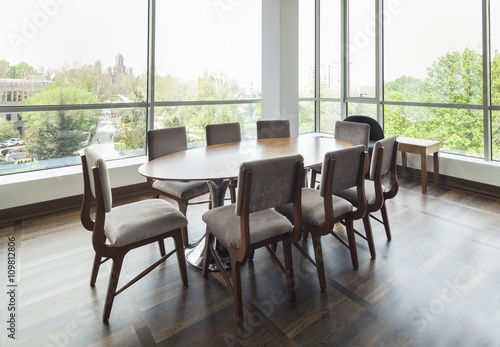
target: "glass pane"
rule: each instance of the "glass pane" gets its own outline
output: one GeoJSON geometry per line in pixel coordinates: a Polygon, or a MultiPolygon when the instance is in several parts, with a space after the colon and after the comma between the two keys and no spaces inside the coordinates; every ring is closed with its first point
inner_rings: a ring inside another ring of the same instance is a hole
{"type": "Polygon", "coordinates": [[[436,140],[441,142],[440,151],[448,153],[482,158],[484,157],[483,114],[481,110],[475,110],[444,108],[417,107],[405,106],[390,106],[385,106],[384,115],[384,132],[386,137],[392,135],[436,140]]]}
{"type": "Polygon", "coordinates": [[[262,10],[261,1],[234,1],[228,2],[197,0],[189,1],[157,1],[156,39],[156,66],[155,101],[205,100],[222,100],[260,98],[261,90],[261,72],[262,10]]]}
{"type": "Polygon", "coordinates": [[[359,103],[354,103],[350,102],[352,103],[348,103],[348,116],[358,115],[362,115],[371,117],[372,118],[377,119],[377,105],[373,104],[359,103]]]}
{"type": "Polygon", "coordinates": [[[246,104],[203,105],[185,106],[161,107],[155,107],[155,128],[162,128],[180,126],[186,126],[188,137],[188,148],[206,146],[205,126],[209,124],[225,123],[230,122],[239,122],[241,126],[241,130],[242,140],[256,139],[256,123],[261,117],[261,103],[250,103],[246,104]]]}
{"type": "MultiPolygon", "coordinates": [[[[490,22],[491,28],[490,33],[490,37],[492,50],[491,54],[492,58],[491,67],[491,101],[493,105],[500,105],[500,33],[500,0],[490,0],[490,9],[491,13],[490,22]]],[[[500,126],[500,124],[493,122],[493,126],[500,126]]],[[[494,131],[498,131],[498,128],[494,129],[494,131]]]]}
{"type": "Polygon", "coordinates": [[[340,98],[341,78],[341,13],[339,0],[321,0],[320,4],[320,60],[321,64],[320,69],[320,93],[322,98],[340,98]]]}
{"type": "MultiPolygon", "coordinates": [[[[482,53],[481,0],[444,0],[438,1],[424,0],[416,2],[404,2],[386,1],[384,9],[384,61],[385,101],[410,101],[457,104],[482,104],[482,53]]],[[[492,25],[499,25],[492,20],[492,25]]]]}
{"type": "Polygon", "coordinates": [[[115,102],[143,101],[145,96],[134,93],[137,76],[146,75],[147,61],[147,36],[148,10],[147,1],[133,1],[124,6],[122,1],[112,0],[103,2],[98,0],[80,1],[49,1],[28,0],[5,2],[0,15],[0,32],[4,33],[0,39],[0,105],[42,105],[91,104],[115,102]],[[72,97],[57,97],[60,90],[71,88],[72,97]]]}
{"type": "Polygon", "coordinates": [[[336,102],[320,102],[320,132],[330,133],[334,133],[335,125],[336,121],[341,121],[341,110],[340,103],[336,102]]]}
{"type": "Polygon", "coordinates": [[[375,88],[376,78],[375,74],[376,62],[376,52],[375,31],[376,27],[375,14],[375,0],[350,0],[349,5],[349,97],[375,97],[375,88]]]}
{"type": "Polygon", "coordinates": [[[306,133],[315,132],[315,101],[300,101],[299,104],[299,134],[306,133]]]}
{"type": "Polygon", "coordinates": [[[493,145],[492,154],[492,159],[495,161],[500,161],[500,111],[493,111],[492,114],[492,147],[493,145]]]}
{"type": "Polygon", "coordinates": [[[315,97],[315,84],[314,80],[315,64],[315,2],[310,0],[299,0],[299,98],[310,98],[315,97]]]}
{"type": "MultiPolygon", "coordinates": [[[[16,113],[11,114],[14,120],[21,117],[24,123],[22,136],[4,133],[14,138],[19,137],[18,144],[7,143],[7,147],[0,148],[0,175],[61,167],[80,164],[80,157],[85,147],[90,147],[97,151],[105,160],[118,159],[135,156],[145,155],[145,140],[146,108],[121,108],[119,109],[75,110],[45,111],[16,113]]],[[[2,125],[6,120],[0,118],[0,132],[5,129],[2,125]]]]}

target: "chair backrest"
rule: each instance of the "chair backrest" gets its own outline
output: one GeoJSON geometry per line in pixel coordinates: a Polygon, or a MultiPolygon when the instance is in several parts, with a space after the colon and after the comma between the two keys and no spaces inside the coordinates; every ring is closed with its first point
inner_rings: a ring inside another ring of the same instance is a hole
{"type": "Polygon", "coordinates": [[[213,145],[241,141],[241,132],[239,123],[235,122],[235,123],[210,124],[206,126],[206,141],[208,146],[213,145]]]}
{"type": "Polygon", "coordinates": [[[290,120],[258,120],[256,125],[257,125],[257,139],[280,138],[286,138],[290,137],[290,120]]]}
{"type": "Polygon", "coordinates": [[[343,120],[349,122],[362,123],[370,125],[370,141],[377,141],[385,138],[384,133],[384,132],[381,125],[380,124],[376,119],[366,116],[360,115],[355,115],[351,116],[348,116],[343,120]]]}
{"type": "Polygon", "coordinates": [[[185,127],[175,127],[171,128],[168,128],[149,130],[147,134],[148,144],[148,158],[150,161],[162,156],[182,151],[187,149],[187,135],[185,127]]]}
{"type": "Polygon", "coordinates": [[[387,138],[380,140],[375,143],[370,167],[370,179],[374,180],[377,176],[376,169],[376,164],[380,155],[382,147],[384,148],[383,155],[381,162],[380,173],[381,176],[387,174],[395,162],[396,160],[397,146],[396,137],[392,136],[387,138]]]}
{"type": "MultiPolygon", "coordinates": [[[[95,199],[99,199],[96,195],[96,188],[93,171],[93,167],[97,167],[99,172],[99,180],[101,184],[102,197],[105,211],[110,213],[112,206],[112,195],[109,175],[106,163],[98,153],[92,149],[88,147],[84,149],[84,157],[82,158],[84,182],[85,187],[90,188],[90,192],[95,199]]],[[[87,190],[84,194],[89,194],[87,190]]]]}
{"type": "Polygon", "coordinates": [[[348,147],[325,153],[322,169],[320,187],[320,195],[324,197],[326,193],[327,178],[329,174],[328,166],[331,159],[335,160],[332,187],[332,194],[334,194],[357,185],[363,178],[365,155],[366,151],[363,145],[356,145],[358,146],[348,147]],[[363,159],[363,163],[359,162],[363,159]]]}
{"type": "Polygon", "coordinates": [[[244,204],[248,203],[248,207],[249,213],[255,212],[294,202],[294,198],[300,198],[295,195],[300,195],[303,177],[303,158],[300,154],[245,162],[240,165],[238,181],[238,192],[236,202],[236,214],[240,216],[244,208],[244,204]],[[246,184],[247,171],[251,171],[251,183],[249,196],[245,196],[244,192],[246,184]]]}
{"type": "Polygon", "coordinates": [[[337,139],[349,142],[354,146],[362,144],[367,151],[369,147],[369,141],[370,127],[368,124],[351,122],[337,121],[335,124],[334,136],[336,140],[337,139]]]}

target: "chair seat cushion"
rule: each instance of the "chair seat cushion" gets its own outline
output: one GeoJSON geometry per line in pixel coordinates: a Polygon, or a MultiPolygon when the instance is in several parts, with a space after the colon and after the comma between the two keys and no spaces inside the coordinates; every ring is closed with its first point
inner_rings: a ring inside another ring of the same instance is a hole
{"type": "MultiPolygon", "coordinates": [[[[355,186],[350,188],[342,191],[336,194],[338,196],[350,202],[354,205],[357,205],[358,200],[357,195],[357,190],[355,186]]],[[[367,204],[370,205],[374,203],[376,198],[375,189],[375,185],[374,181],[370,180],[365,180],[365,195],[367,200],[367,204]]],[[[382,184],[382,192],[385,192],[385,188],[382,184]]]]}
{"type": "Polygon", "coordinates": [[[153,188],[179,198],[186,199],[190,199],[201,195],[209,192],[208,185],[206,181],[181,181],[159,180],[154,180],[152,184],[153,188]]]}
{"type": "Polygon", "coordinates": [[[127,245],[166,233],[173,230],[186,226],[188,222],[182,213],[167,201],[160,199],[148,199],[113,208],[106,216],[104,228],[106,236],[110,244],[119,247],[127,245]]]}
{"type": "MultiPolygon", "coordinates": [[[[302,188],[302,216],[304,224],[316,226],[323,224],[325,222],[324,199],[320,195],[319,190],[310,188],[302,188]]],[[[333,208],[334,218],[345,214],[352,211],[353,207],[351,203],[344,199],[333,195],[333,208]]],[[[282,206],[276,207],[276,211],[277,211],[290,218],[293,216],[293,204],[288,204],[282,206]]]]}
{"type": "MultiPolygon", "coordinates": [[[[213,232],[216,237],[234,249],[239,249],[241,245],[240,216],[236,215],[235,210],[235,205],[231,204],[212,209],[203,214],[202,219],[213,232]]],[[[293,227],[287,218],[272,209],[267,209],[249,214],[250,243],[253,244],[275,236],[291,232],[293,227]]]]}

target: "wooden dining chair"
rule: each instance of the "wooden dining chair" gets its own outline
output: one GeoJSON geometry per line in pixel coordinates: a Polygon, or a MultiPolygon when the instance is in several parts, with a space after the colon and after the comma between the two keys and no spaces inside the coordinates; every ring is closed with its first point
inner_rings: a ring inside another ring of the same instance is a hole
{"type": "MultiPolygon", "coordinates": [[[[206,141],[208,146],[241,141],[241,132],[240,123],[236,122],[230,123],[210,124],[206,126],[206,141]]],[[[228,186],[230,193],[230,197],[231,203],[235,203],[236,198],[236,194],[237,180],[235,179],[230,182],[228,186]]]]}
{"type": "MultiPolygon", "coordinates": [[[[396,160],[398,145],[395,135],[388,138],[377,141],[374,145],[373,153],[371,162],[369,179],[365,179],[365,194],[366,198],[367,212],[363,218],[363,222],[366,236],[372,258],[376,258],[376,252],[374,244],[373,235],[370,221],[370,217],[383,224],[386,232],[387,239],[392,240],[388,216],[385,202],[390,199],[396,196],[399,188],[396,169],[396,160]],[[376,217],[373,213],[380,210],[381,212],[382,220],[376,217]],[[388,175],[388,185],[384,184],[383,178],[388,175]]],[[[352,203],[354,206],[358,206],[358,196],[355,186],[337,193],[336,195],[345,199],[352,203]]]]}
{"type": "Polygon", "coordinates": [[[301,205],[301,190],[303,178],[303,159],[301,154],[246,162],[239,167],[239,180],[237,199],[236,203],[215,208],[206,212],[202,217],[207,226],[203,264],[203,276],[207,276],[209,262],[214,259],[235,300],[235,309],[237,325],[241,326],[243,322],[242,288],[241,284],[240,265],[255,249],[263,247],[267,249],[273,259],[285,274],[287,279],[289,299],[295,301],[295,291],[291,247],[291,243],[298,239],[302,230],[301,205]],[[228,250],[231,263],[232,282],[213,244],[214,238],[228,250]],[[293,225],[284,215],[275,211],[273,207],[291,203],[293,225]],[[285,263],[283,267],[271,245],[282,241],[285,263]]]}
{"type": "MultiPolygon", "coordinates": [[[[186,216],[188,205],[208,203],[211,208],[211,199],[193,201],[193,199],[203,195],[209,193],[208,181],[186,181],[164,180],[157,180],[148,178],[147,181],[154,198],[158,198],[160,194],[176,201],[181,212],[186,216]]],[[[185,126],[159,129],[149,130],[147,134],[148,160],[150,161],[160,157],[178,152],[187,150],[187,134],[185,126]]],[[[186,226],[182,228],[183,242],[184,246],[188,246],[189,242],[188,227],[186,226]]],[[[189,170],[188,166],[185,170],[189,170]]]]}
{"type": "MultiPolygon", "coordinates": [[[[369,141],[370,127],[368,124],[348,122],[340,121],[336,121],[335,126],[334,135],[335,139],[346,141],[350,143],[354,146],[359,145],[364,145],[367,151],[368,149],[369,141]]],[[[314,188],[317,182],[317,175],[321,173],[321,166],[315,166],[311,168],[311,180],[310,187],[314,188]]],[[[369,160],[367,155],[366,159],[365,173],[368,170],[369,160]]]]}
{"type": "MultiPolygon", "coordinates": [[[[326,279],[324,265],[324,258],[322,250],[321,237],[330,234],[350,250],[352,264],[355,270],[359,267],[355,237],[354,221],[362,218],[366,211],[364,191],[364,174],[365,158],[367,154],[363,145],[357,145],[325,153],[319,190],[307,187],[302,189],[302,215],[304,232],[310,233],[312,238],[315,258],[314,260],[296,241],[294,245],[317,269],[321,291],[326,289],[326,279]],[[354,186],[357,188],[357,193],[360,202],[356,208],[347,200],[334,195],[337,192],[354,186]],[[345,226],[347,235],[347,243],[334,229],[335,223],[341,223],[345,226]]],[[[292,205],[288,204],[277,207],[276,210],[289,218],[293,217],[294,211],[292,205]]]]}
{"type": "Polygon", "coordinates": [[[369,156],[370,160],[371,160],[373,149],[376,142],[380,140],[385,138],[384,132],[382,127],[379,122],[375,119],[371,117],[362,115],[353,115],[345,118],[343,121],[347,122],[351,122],[368,124],[370,127],[369,137],[369,141],[367,149],[369,156]]]}
{"type": "Polygon", "coordinates": [[[108,322],[115,297],[150,272],[176,252],[182,283],[187,284],[188,282],[181,229],[187,225],[187,220],[184,215],[168,202],[160,199],[143,200],[112,208],[112,192],[106,163],[95,151],[86,147],[81,158],[84,182],[84,191],[81,212],[81,222],[86,229],[92,232],[92,243],[95,255],[90,282],[91,287],[95,285],[100,265],[110,259],[113,261],[103,312],[103,321],[108,322]],[[155,242],[159,243],[161,258],[123,286],[117,291],[117,287],[122,266],[125,255],[131,250],[155,242]],[[176,248],[167,254],[165,249],[164,238],[173,237],[176,248]],[[94,219],[92,216],[91,206],[94,198],[96,202],[94,219]]]}
{"type": "Polygon", "coordinates": [[[290,129],[290,120],[260,120],[256,122],[257,132],[257,139],[281,138],[288,138],[291,136],[290,129]]]}

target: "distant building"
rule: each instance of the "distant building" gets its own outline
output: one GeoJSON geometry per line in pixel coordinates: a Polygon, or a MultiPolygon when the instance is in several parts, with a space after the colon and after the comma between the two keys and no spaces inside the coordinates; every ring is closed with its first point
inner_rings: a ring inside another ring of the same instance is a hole
{"type": "Polygon", "coordinates": [[[113,68],[109,67],[108,66],[107,73],[112,76],[112,82],[115,83],[116,81],[116,77],[120,75],[133,75],[133,70],[131,67],[127,68],[124,64],[124,59],[123,55],[119,53],[115,58],[115,64],[113,68]]]}
{"type": "MultiPolygon", "coordinates": [[[[16,106],[32,96],[36,93],[42,90],[53,82],[40,75],[34,75],[36,76],[31,76],[27,79],[0,79],[0,106],[16,106]]],[[[17,131],[21,136],[23,133],[24,122],[18,112],[0,112],[0,117],[11,122],[13,129],[17,131]]]]}

